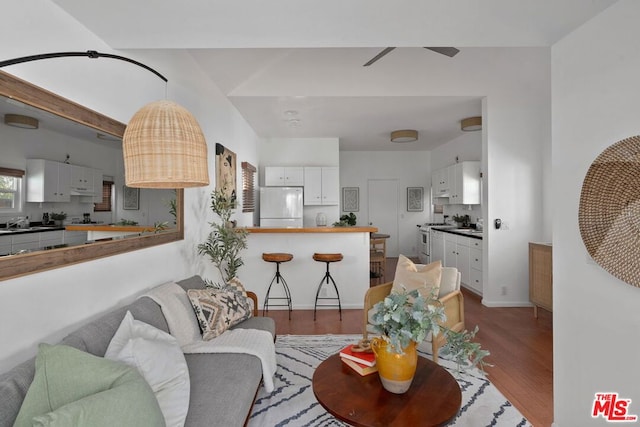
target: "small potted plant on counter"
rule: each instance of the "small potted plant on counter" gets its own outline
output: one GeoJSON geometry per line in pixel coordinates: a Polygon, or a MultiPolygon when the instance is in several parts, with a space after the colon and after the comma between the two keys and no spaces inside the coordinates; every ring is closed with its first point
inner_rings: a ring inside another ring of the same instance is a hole
{"type": "Polygon", "coordinates": [[[53,224],[57,226],[61,226],[63,225],[63,221],[67,218],[67,214],[63,212],[58,213],[52,212],[50,216],[51,220],[55,223],[53,224]]]}

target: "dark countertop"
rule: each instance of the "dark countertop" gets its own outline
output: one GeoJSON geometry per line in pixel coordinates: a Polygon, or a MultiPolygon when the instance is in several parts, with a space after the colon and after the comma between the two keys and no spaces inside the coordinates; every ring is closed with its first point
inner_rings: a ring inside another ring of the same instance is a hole
{"type": "Polygon", "coordinates": [[[476,231],[476,229],[470,228],[461,228],[445,226],[440,227],[436,226],[435,227],[431,227],[432,229],[453,234],[462,235],[464,236],[481,240],[483,239],[483,232],[476,231]]]}
{"type": "Polygon", "coordinates": [[[28,228],[22,229],[15,229],[13,228],[9,230],[5,228],[0,228],[0,236],[21,234],[36,233],[54,231],[62,230],[66,229],[62,226],[47,226],[33,225],[28,228]]]}

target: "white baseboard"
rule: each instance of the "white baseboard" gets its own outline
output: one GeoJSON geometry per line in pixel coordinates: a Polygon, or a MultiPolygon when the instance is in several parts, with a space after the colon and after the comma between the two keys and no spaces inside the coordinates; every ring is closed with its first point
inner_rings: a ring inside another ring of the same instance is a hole
{"type": "Polygon", "coordinates": [[[481,301],[484,306],[491,307],[534,307],[529,301],[491,301],[484,298],[481,301]]]}

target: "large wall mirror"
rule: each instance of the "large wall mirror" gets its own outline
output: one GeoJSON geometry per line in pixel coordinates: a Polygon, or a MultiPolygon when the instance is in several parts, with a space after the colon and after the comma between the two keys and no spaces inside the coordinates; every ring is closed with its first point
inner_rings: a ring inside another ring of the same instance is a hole
{"type": "MultiPolygon", "coordinates": [[[[87,241],[50,249],[44,246],[27,251],[13,252],[0,257],[0,281],[25,275],[183,239],[183,190],[124,189],[124,178],[118,155],[104,153],[121,153],[121,139],[125,129],[124,124],[13,76],[0,71],[0,102],[12,105],[1,112],[3,117],[5,112],[17,107],[26,109],[24,115],[41,117],[39,129],[29,130],[20,128],[19,132],[36,132],[27,134],[9,133],[2,136],[2,150],[8,150],[0,158],[0,168],[20,168],[20,160],[26,165],[26,159],[42,159],[75,165],[104,169],[104,175],[113,178],[114,206],[111,212],[93,212],[95,198],[72,197],[70,202],[24,203],[20,214],[33,213],[31,221],[36,223],[42,220],[40,212],[74,211],[63,227],[78,229],[79,225],[68,222],[84,222],[83,211],[98,220],[96,226],[109,227],[111,223],[120,226],[135,222],[147,230],[137,233],[111,237],[95,232],[101,238],[91,238],[91,232],[87,241]],[[36,141],[38,131],[42,131],[44,141],[36,141]],[[103,166],[107,156],[112,156],[115,160],[103,166]],[[152,227],[159,224],[155,219],[162,219],[163,227],[152,227]],[[90,136],[84,142],[83,133],[90,136]],[[170,220],[165,220],[170,213],[170,220]]],[[[6,240],[7,234],[14,236],[25,233],[2,233],[0,238],[6,240]]],[[[3,213],[0,223],[5,224],[10,214],[3,213]]],[[[26,175],[22,184],[27,183],[26,175]]],[[[72,233],[66,228],[64,233],[72,233]]]]}

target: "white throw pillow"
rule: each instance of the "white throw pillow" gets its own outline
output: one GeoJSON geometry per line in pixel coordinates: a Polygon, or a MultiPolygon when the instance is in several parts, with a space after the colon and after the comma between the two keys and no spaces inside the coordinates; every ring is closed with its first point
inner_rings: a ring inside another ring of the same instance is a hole
{"type": "Polygon", "coordinates": [[[164,416],[167,427],[180,427],[184,425],[189,406],[190,390],[189,372],[184,355],[175,338],[169,334],[146,323],[134,319],[131,313],[128,311],[111,341],[105,354],[105,358],[121,361],[138,369],[150,386],[154,393],[164,416]]]}

